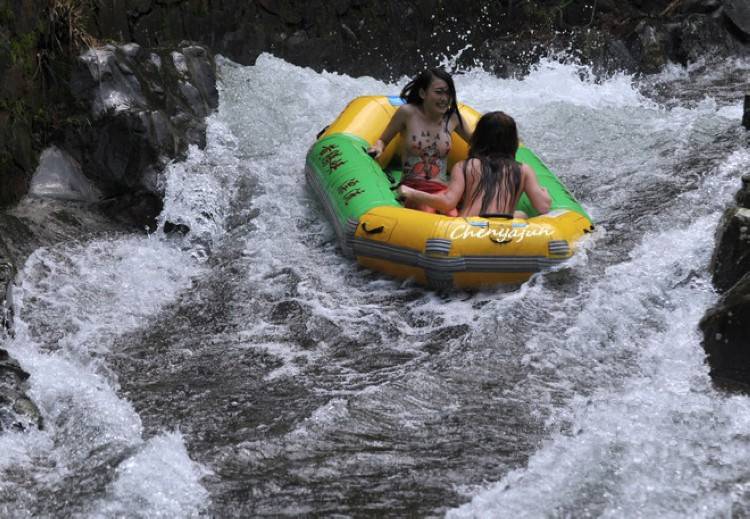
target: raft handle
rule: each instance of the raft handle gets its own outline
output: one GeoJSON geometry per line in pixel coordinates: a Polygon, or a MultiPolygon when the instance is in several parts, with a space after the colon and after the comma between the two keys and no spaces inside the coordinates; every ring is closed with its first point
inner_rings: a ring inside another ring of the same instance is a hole
{"type": "Polygon", "coordinates": [[[510,239],[504,239],[497,237],[493,234],[489,234],[489,239],[493,242],[500,245],[512,242],[514,240],[510,239]]]}
{"type": "MultiPolygon", "coordinates": [[[[390,190],[394,190],[401,186],[401,182],[397,183],[393,176],[390,172],[385,169],[381,168],[381,170],[386,177],[390,185],[390,190]]],[[[370,153],[366,147],[362,146],[362,151],[369,157],[375,160],[374,156],[370,153]]]]}
{"type": "Polygon", "coordinates": [[[368,229],[366,225],[366,222],[362,222],[362,228],[366,234],[375,234],[382,233],[384,230],[384,226],[379,226],[372,229],[368,229]]]}

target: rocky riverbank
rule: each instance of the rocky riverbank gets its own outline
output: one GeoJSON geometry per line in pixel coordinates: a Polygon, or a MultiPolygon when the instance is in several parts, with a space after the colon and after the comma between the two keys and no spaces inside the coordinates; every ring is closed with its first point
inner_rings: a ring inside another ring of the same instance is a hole
{"type": "MultiPolygon", "coordinates": [[[[131,42],[123,45],[103,45],[77,56],[66,70],[68,77],[57,97],[70,102],[59,113],[66,113],[65,120],[52,128],[51,146],[41,156],[42,167],[36,172],[25,169],[41,161],[37,156],[23,164],[16,160],[3,171],[3,194],[6,204],[24,196],[20,204],[0,214],[0,318],[3,336],[12,337],[12,283],[16,272],[32,252],[39,248],[104,232],[123,232],[156,228],[156,217],[162,210],[164,182],[162,175],[167,162],[185,157],[189,145],[206,146],[205,119],[218,105],[215,61],[206,47],[190,43],[147,49],[131,42]]],[[[25,393],[27,375],[5,350],[0,350],[0,430],[21,429],[41,425],[41,415],[25,393]]],[[[15,125],[4,130],[13,134],[15,125]]],[[[4,141],[9,146],[21,141],[4,141]]]]}
{"type": "Polygon", "coordinates": [[[413,74],[415,70],[450,58],[458,67],[479,65],[502,76],[524,73],[541,55],[563,50],[604,73],[620,70],[632,72],[656,72],[668,62],[685,63],[702,58],[708,60],[747,54],[750,47],[750,8],[744,0],[599,0],[478,2],[423,0],[417,2],[350,0],[296,2],[257,0],[249,2],[226,1],[216,6],[190,0],[103,2],[93,0],[6,0],[0,10],[0,148],[0,207],[17,202],[26,192],[41,149],[81,132],[86,123],[85,110],[71,85],[79,53],[91,46],[113,41],[137,43],[142,49],[176,45],[183,40],[197,41],[241,64],[252,64],[261,52],[270,52],[299,65],[357,75],[390,78],[413,74]]]}

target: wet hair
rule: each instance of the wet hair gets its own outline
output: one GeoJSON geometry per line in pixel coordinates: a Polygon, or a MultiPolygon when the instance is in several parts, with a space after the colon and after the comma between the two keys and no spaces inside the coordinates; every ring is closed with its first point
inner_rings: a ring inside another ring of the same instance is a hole
{"type": "Polygon", "coordinates": [[[445,115],[446,123],[451,117],[453,113],[457,114],[459,124],[463,129],[463,123],[462,118],[458,109],[455,86],[452,78],[450,74],[441,68],[432,68],[423,71],[408,83],[402,90],[400,94],[400,98],[409,104],[422,105],[423,101],[419,94],[420,90],[427,90],[432,82],[436,78],[445,81],[448,87],[451,99],[451,103],[449,108],[445,115]]]}
{"type": "MultiPolygon", "coordinates": [[[[502,193],[507,193],[510,201],[515,201],[520,188],[521,174],[521,165],[514,159],[519,146],[517,127],[513,118],[501,111],[488,112],[480,118],[474,131],[470,143],[469,158],[475,158],[479,160],[481,165],[481,175],[478,179],[478,183],[470,201],[472,204],[483,192],[480,214],[485,213],[494,200],[498,199],[502,193]]],[[[466,174],[467,160],[464,164],[464,177],[466,174]]]]}

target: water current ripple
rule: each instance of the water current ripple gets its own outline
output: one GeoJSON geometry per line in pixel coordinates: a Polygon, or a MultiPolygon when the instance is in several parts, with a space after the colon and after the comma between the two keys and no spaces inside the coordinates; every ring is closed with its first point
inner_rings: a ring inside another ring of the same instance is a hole
{"type": "Polygon", "coordinates": [[[293,515],[492,517],[710,515],[748,512],[748,399],[717,394],[710,386],[695,326],[714,297],[706,272],[714,227],[750,160],[739,122],[737,70],[675,69],[639,82],[624,74],[594,82],[577,67],[544,60],[523,80],[499,80],[477,69],[456,77],[460,99],[481,110],[505,109],[518,119],[523,139],[559,174],[597,221],[597,228],[570,264],[521,285],[474,292],[436,293],[365,270],[338,254],[334,232],[303,181],[304,152],[318,131],[356,95],[397,92],[401,86],[299,68],[264,54],[252,68],[223,61],[220,112],[209,121],[209,148],[172,167],[163,221],[190,225],[188,236],[108,237],[36,252],[22,274],[20,331],[11,349],[32,374],[33,391],[52,427],[29,438],[1,438],[14,454],[0,460],[2,505],[31,515],[233,517],[293,515]],[[52,372],[78,381],[73,389],[53,381],[52,372]]]}

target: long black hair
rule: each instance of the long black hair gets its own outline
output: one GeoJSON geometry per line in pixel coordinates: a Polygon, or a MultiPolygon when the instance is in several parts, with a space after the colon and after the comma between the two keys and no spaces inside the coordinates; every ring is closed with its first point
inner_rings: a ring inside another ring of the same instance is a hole
{"type": "MultiPolygon", "coordinates": [[[[519,145],[517,127],[513,118],[501,111],[488,112],[480,118],[474,131],[470,143],[469,158],[475,158],[480,161],[482,170],[475,190],[470,201],[472,204],[483,192],[480,214],[485,213],[494,200],[498,199],[502,193],[507,193],[510,201],[514,202],[520,189],[521,175],[520,164],[514,159],[519,145]]],[[[467,160],[464,164],[464,177],[466,174],[467,160]]]]}
{"type": "Polygon", "coordinates": [[[435,77],[446,82],[451,99],[451,103],[449,108],[445,115],[446,122],[450,119],[453,114],[457,114],[459,124],[463,129],[463,123],[462,118],[458,109],[455,86],[451,74],[440,68],[432,68],[423,71],[408,83],[402,90],[400,94],[400,98],[409,104],[422,105],[423,100],[419,94],[420,90],[427,90],[435,77]]]}

